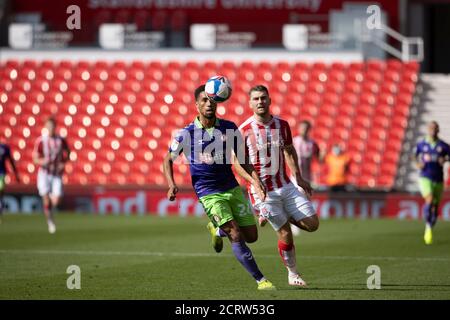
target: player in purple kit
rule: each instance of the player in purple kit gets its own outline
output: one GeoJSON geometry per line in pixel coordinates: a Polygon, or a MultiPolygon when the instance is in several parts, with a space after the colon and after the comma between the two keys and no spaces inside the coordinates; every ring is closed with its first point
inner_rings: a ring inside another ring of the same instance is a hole
{"type": "Polygon", "coordinates": [[[20,182],[20,180],[18,172],[16,168],[14,160],[11,155],[10,147],[6,144],[0,143],[0,223],[2,223],[2,219],[3,209],[4,207],[3,200],[5,185],[5,177],[7,172],[6,167],[6,161],[8,160],[15,175],[17,182],[20,182]]]}
{"type": "Polygon", "coordinates": [[[169,186],[168,197],[170,201],[175,200],[178,189],[173,176],[173,161],[183,152],[189,163],[193,187],[210,221],[208,228],[211,234],[213,246],[216,252],[220,252],[223,246],[222,237],[227,236],[231,242],[232,250],[236,258],[257,282],[259,290],[271,290],[275,289],[272,283],[265,278],[258,267],[250,249],[245,243],[257,241],[257,233],[256,222],[250,206],[232,171],[232,158],[233,154],[237,155],[238,159],[243,161],[241,165],[248,174],[247,178],[261,197],[265,199],[265,191],[257,173],[246,156],[244,160],[238,155],[245,155],[242,138],[235,123],[216,117],[217,103],[207,98],[204,85],[197,88],[194,93],[197,109],[199,114],[190,124],[180,131],[172,142],[168,153],[164,159],[164,173],[169,186]]]}
{"type": "Polygon", "coordinates": [[[425,201],[423,209],[423,214],[426,221],[424,240],[427,245],[432,244],[433,240],[432,229],[436,222],[438,217],[438,208],[444,187],[443,180],[443,167],[445,162],[450,160],[450,146],[438,137],[439,129],[439,124],[435,121],[431,121],[428,126],[428,134],[425,139],[418,143],[416,147],[415,156],[416,165],[420,169],[419,186],[421,194],[425,201]]]}

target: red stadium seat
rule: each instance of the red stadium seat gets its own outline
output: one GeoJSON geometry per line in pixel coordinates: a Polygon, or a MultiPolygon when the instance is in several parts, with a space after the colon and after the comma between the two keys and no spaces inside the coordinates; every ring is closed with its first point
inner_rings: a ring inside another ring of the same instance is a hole
{"type": "Polygon", "coordinates": [[[333,135],[332,133],[332,137],[336,137],[338,140],[342,141],[346,141],[348,140],[350,136],[350,132],[348,129],[341,127],[335,127],[332,129],[333,135]]]}
{"type": "Polygon", "coordinates": [[[401,79],[402,83],[404,81],[408,82],[415,83],[418,81],[418,77],[416,72],[408,70],[406,70],[402,72],[401,79]]]}
{"type": "Polygon", "coordinates": [[[400,77],[400,72],[397,70],[389,70],[384,73],[384,81],[391,81],[396,82],[400,81],[401,75],[400,77]]]}
{"type": "Polygon", "coordinates": [[[381,125],[378,125],[378,124],[377,120],[381,118],[379,117],[378,117],[374,119],[372,129],[371,127],[370,133],[370,137],[369,139],[381,140],[385,140],[387,136],[387,134],[386,132],[388,128],[388,125],[386,125],[384,118],[382,123],[381,121],[381,125]]]}
{"type": "Polygon", "coordinates": [[[392,188],[394,184],[394,175],[392,174],[383,174],[385,175],[380,175],[376,180],[376,184],[381,187],[392,188]]]}
{"type": "Polygon", "coordinates": [[[381,94],[395,94],[399,91],[399,87],[397,83],[390,81],[386,80],[381,84],[380,93],[381,94]]]}
{"type": "Polygon", "coordinates": [[[396,107],[385,104],[379,103],[381,104],[377,104],[374,109],[374,116],[377,117],[388,117],[392,116],[393,113],[395,108],[396,107]]]}
{"type": "Polygon", "coordinates": [[[344,115],[342,115],[341,110],[342,109],[338,109],[339,111],[339,115],[335,120],[334,127],[337,129],[342,128],[346,130],[350,130],[352,126],[352,117],[344,115]]]}
{"type": "Polygon", "coordinates": [[[394,95],[390,94],[380,94],[378,97],[378,103],[385,104],[392,106],[394,105],[396,100],[394,95]]]}
{"type": "Polygon", "coordinates": [[[375,105],[377,102],[377,96],[371,93],[367,92],[363,92],[360,97],[360,104],[364,104],[375,105]]]}
{"type": "Polygon", "coordinates": [[[357,128],[361,128],[365,130],[367,130],[370,128],[372,120],[370,115],[368,115],[361,113],[363,114],[357,114],[353,121],[353,125],[355,129],[357,128]]]}
{"type": "Polygon", "coordinates": [[[380,84],[377,82],[369,80],[368,80],[364,82],[362,86],[362,90],[364,93],[368,93],[377,94],[380,90],[380,84]]]}
{"type": "Polygon", "coordinates": [[[400,93],[408,95],[408,94],[411,95],[414,93],[415,89],[415,85],[413,82],[409,81],[405,81],[405,82],[400,83],[399,91],[400,93]]]}
{"type": "Polygon", "coordinates": [[[361,188],[372,188],[376,186],[375,179],[377,178],[371,174],[365,174],[360,176],[356,179],[356,185],[361,188]]]}
{"type": "Polygon", "coordinates": [[[361,84],[359,82],[353,81],[347,81],[345,84],[344,93],[349,92],[347,93],[358,94],[361,92],[362,88],[361,84]]]}
{"type": "Polygon", "coordinates": [[[384,61],[374,59],[372,60],[368,60],[366,65],[367,67],[367,69],[379,72],[383,72],[385,68],[385,64],[384,61]]]}
{"type": "Polygon", "coordinates": [[[380,171],[382,175],[388,175],[394,178],[397,171],[397,165],[393,163],[383,163],[380,167],[380,171]]]}
{"type": "Polygon", "coordinates": [[[400,61],[396,59],[388,59],[386,63],[386,67],[387,71],[398,71],[402,69],[404,64],[400,61]]]}
{"type": "Polygon", "coordinates": [[[392,151],[387,150],[387,151],[383,153],[383,162],[388,163],[397,164],[397,163],[399,159],[400,155],[398,152],[392,151]]]}
{"type": "Polygon", "coordinates": [[[369,69],[366,73],[364,77],[367,80],[372,81],[376,83],[380,83],[382,81],[383,77],[383,73],[378,71],[372,70],[369,69]]]}
{"type": "Polygon", "coordinates": [[[274,66],[274,69],[282,72],[290,72],[291,68],[292,70],[292,64],[287,61],[278,61],[280,62],[276,62],[274,66]]]}
{"type": "Polygon", "coordinates": [[[403,68],[404,66],[404,69],[409,71],[416,72],[418,71],[420,67],[418,62],[416,61],[410,61],[405,63],[404,62],[403,68]]]}
{"type": "Polygon", "coordinates": [[[345,103],[341,103],[339,109],[339,111],[340,115],[349,117],[353,117],[354,116],[356,112],[356,108],[351,104],[345,103]]]}
{"type": "Polygon", "coordinates": [[[347,92],[343,94],[341,98],[341,103],[345,104],[354,105],[359,102],[359,97],[355,94],[353,93],[347,92]]]}
{"type": "Polygon", "coordinates": [[[356,115],[356,117],[367,117],[372,118],[370,117],[375,116],[374,111],[375,111],[375,107],[372,105],[361,102],[360,104],[355,107],[356,115]]]}

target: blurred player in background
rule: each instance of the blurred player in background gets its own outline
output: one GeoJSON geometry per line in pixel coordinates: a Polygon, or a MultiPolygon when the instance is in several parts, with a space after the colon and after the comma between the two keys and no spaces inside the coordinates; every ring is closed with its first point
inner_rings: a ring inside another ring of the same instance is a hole
{"type": "Polygon", "coordinates": [[[312,128],[310,121],[304,120],[299,123],[299,135],[293,138],[293,145],[297,153],[298,157],[299,166],[303,179],[309,182],[309,183],[313,183],[311,165],[314,158],[318,159],[319,161],[320,151],[318,144],[314,140],[310,138],[310,131],[312,128]]]}
{"type": "Polygon", "coordinates": [[[17,182],[20,183],[20,180],[18,172],[15,165],[14,159],[13,159],[11,154],[10,147],[6,144],[0,143],[0,225],[2,222],[2,217],[4,205],[3,200],[5,185],[5,177],[7,172],[6,167],[6,161],[8,160],[14,173],[17,182]]]}
{"type": "Polygon", "coordinates": [[[428,126],[428,135],[420,142],[416,145],[415,158],[416,164],[419,170],[420,168],[419,186],[421,194],[425,201],[423,209],[423,213],[426,223],[424,238],[425,244],[430,245],[433,241],[432,229],[436,222],[438,217],[438,209],[444,187],[443,182],[443,169],[445,161],[450,161],[450,148],[448,144],[441,140],[438,136],[439,130],[439,124],[435,121],[431,121],[428,126]]]}
{"type": "Polygon", "coordinates": [[[54,212],[59,204],[63,193],[63,189],[62,176],[64,172],[65,164],[69,159],[70,151],[66,140],[62,137],[56,134],[56,120],[50,117],[45,123],[45,129],[42,135],[36,140],[33,153],[33,162],[39,166],[37,177],[37,185],[39,193],[43,201],[43,208],[45,216],[47,220],[48,227],[48,231],[52,234],[56,232],[56,227],[54,221],[54,212]]]}
{"type": "MultiPolygon", "coordinates": [[[[307,231],[312,232],[319,228],[319,220],[308,196],[312,195],[312,189],[308,181],[304,180],[301,173],[288,122],[271,115],[270,110],[271,99],[267,88],[261,85],[250,88],[250,105],[254,114],[239,127],[243,135],[245,148],[267,191],[267,195],[265,199],[260,198],[253,186],[248,186],[248,191],[254,208],[259,211],[261,215],[267,219],[277,233],[279,254],[288,271],[288,281],[289,285],[304,287],[306,283],[301,277],[297,269],[295,247],[291,229],[290,222],[307,231]],[[298,185],[305,191],[306,195],[301,192],[290,180],[286,172],[286,164],[287,164],[298,185]]],[[[244,178],[247,174],[239,164],[235,164],[236,170],[244,178]]]]}
{"type": "MultiPolygon", "coordinates": [[[[172,142],[169,152],[164,159],[164,172],[169,186],[168,197],[170,201],[175,200],[178,189],[173,176],[173,162],[183,151],[189,163],[193,187],[211,222],[207,225],[212,237],[213,248],[219,253],[223,247],[222,237],[228,236],[232,246],[232,250],[236,258],[257,282],[259,290],[271,290],[275,289],[272,283],[265,278],[258,267],[250,249],[246,244],[257,240],[257,231],[256,222],[250,206],[232,172],[231,158],[232,152],[239,155],[238,146],[242,149],[242,140],[237,127],[233,122],[216,118],[217,103],[207,98],[204,85],[197,88],[194,94],[197,108],[199,115],[186,127],[180,131],[172,142]],[[225,134],[231,131],[234,134],[238,134],[237,139],[230,138],[225,134]],[[211,146],[217,146],[216,149],[211,150],[211,146]],[[218,152],[220,148],[224,152],[218,152]]],[[[262,184],[253,166],[247,161],[241,165],[247,173],[256,193],[264,199],[265,193],[262,184]]]]}
{"type": "MultiPolygon", "coordinates": [[[[312,173],[312,162],[315,157],[319,161],[320,154],[320,150],[318,144],[310,137],[310,133],[312,126],[310,122],[306,120],[302,120],[299,125],[299,135],[293,138],[293,145],[297,153],[298,157],[299,166],[301,174],[304,180],[308,181],[310,184],[314,184],[312,173]]],[[[294,236],[299,235],[301,229],[294,225],[290,225],[294,236]]],[[[295,178],[291,181],[297,186],[295,178]]]]}

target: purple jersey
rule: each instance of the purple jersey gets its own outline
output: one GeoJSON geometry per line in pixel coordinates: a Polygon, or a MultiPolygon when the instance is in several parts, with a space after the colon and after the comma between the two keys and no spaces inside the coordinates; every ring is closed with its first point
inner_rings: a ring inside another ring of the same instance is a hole
{"type": "Polygon", "coordinates": [[[417,144],[415,155],[417,159],[425,164],[420,173],[420,177],[425,177],[435,182],[443,182],[443,161],[440,163],[439,159],[448,161],[450,157],[450,146],[443,141],[438,139],[436,142],[432,143],[427,139],[425,139],[417,144]]]}
{"type": "Polygon", "coordinates": [[[192,184],[196,193],[199,198],[211,194],[224,192],[234,188],[239,185],[232,170],[231,159],[231,152],[234,151],[237,155],[237,146],[243,143],[242,137],[239,132],[237,126],[233,122],[222,119],[217,119],[215,126],[212,130],[204,129],[197,117],[193,122],[179,132],[172,142],[169,150],[174,160],[180,153],[184,153],[189,163],[192,180],[192,184]],[[226,133],[230,130],[238,135],[232,141],[228,141],[226,133]]]}
{"type": "Polygon", "coordinates": [[[10,156],[10,149],[8,145],[4,144],[0,144],[0,175],[5,175],[6,173],[6,161],[10,156]]]}

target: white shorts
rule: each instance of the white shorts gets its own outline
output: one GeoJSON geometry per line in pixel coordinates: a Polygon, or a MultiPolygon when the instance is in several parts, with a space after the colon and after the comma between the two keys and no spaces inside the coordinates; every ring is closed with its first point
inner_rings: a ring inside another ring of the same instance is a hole
{"type": "Polygon", "coordinates": [[[295,221],[299,221],[305,218],[315,215],[316,213],[311,201],[307,198],[305,194],[300,191],[292,182],[281,188],[268,192],[266,196],[266,200],[263,202],[253,193],[250,198],[254,201],[253,204],[254,208],[260,212],[260,214],[266,218],[272,226],[275,231],[277,231],[292,217],[295,221]]]}
{"type": "Polygon", "coordinates": [[[63,195],[63,191],[62,176],[56,176],[48,174],[45,170],[39,170],[37,177],[37,185],[40,196],[50,195],[52,196],[59,197],[63,195]]]}

